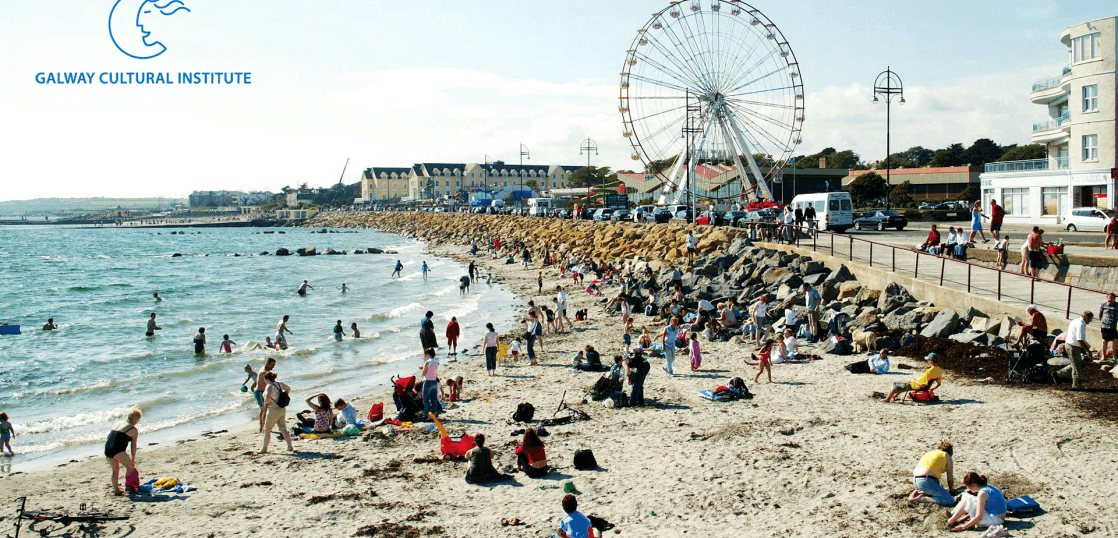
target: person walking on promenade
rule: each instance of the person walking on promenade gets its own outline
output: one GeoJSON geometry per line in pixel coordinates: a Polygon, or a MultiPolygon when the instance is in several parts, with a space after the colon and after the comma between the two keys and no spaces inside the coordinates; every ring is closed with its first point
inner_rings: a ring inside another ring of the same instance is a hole
{"type": "Polygon", "coordinates": [[[1118,323],[1118,304],[1115,300],[1115,293],[1112,292],[1107,294],[1107,301],[1101,304],[1099,314],[1101,335],[1103,342],[1100,360],[1106,363],[1109,356],[1118,359],[1118,323]]]}
{"type": "Polygon", "coordinates": [[[163,330],[156,324],[156,313],[152,312],[150,315],[147,325],[145,336],[148,337],[154,337],[156,330],[163,330]]]}
{"type": "Polygon", "coordinates": [[[670,320],[668,324],[659,336],[661,343],[665,361],[663,368],[667,375],[671,376],[674,375],[672,366],[676,349],[676,343],[680,329],[679,325],[680,321],[679,317],[673,316],[670,320]]]}
{"type": "Polygon", "coordinates": [[[1104,248],[1113,248],[1118,249],[1118,217],[1112,216],[1106,225],[1105,230],[1107,234],[1104,248]]]}
{"type": "Polygon", "coordinates": [[[1044,251],[1043,230],[1035,225],[1032,232],[1028,237],[1026,241],[1028,252],[1028,263],[1031,276],[1035,278],[1038,277],[1040,268],[1044,263],[1044,251]]]}
{"type": "Polygon", "coordinates": [[[1084,311],[1082,315],[1069,324],[1065,341],[1065,349],[1068,357],[1071,362],[1068,366],[1059,371],[1058,375],[1070,375],[1072,383],[1071,388],[1076,389],[1080,388],[1080,373],[1084,364],[1084,357],[1091,358],[1091,347],[1086,341],[1086,325],[1092,321],[1094,314],[1090,311],[1084,311]]]}
{"type": "Polygon", "coordinates": [[[1005,213],[1004,209],[998,204],[997,200],[992,199],[990,202],[991,206],[990,213],[990,229],[992,237],[996,240],[1000,240],[1000,233],[1005,213]]]}
{"type": "Polygon", "coordinates": [[[969,242],[973,243],[975,239],[976,234],[980,234],[984,243],[988,243],[989,242],[982,228],[982,219],[987,217],[983,215],[980,201],[975,201],[975,202],[972,208],[972,214],[971,231],[969,237],[969,242]]]}
{"type": "Polygon", "coordinates": [[[817,227],[816,226],[816,212],[813,204],[808,204],[804,211],[804,217],[808,227],[810,231],[809,235],[814,238],[817,227]]]}
{"type": "Polygon", "coordinates": [[[277,324],[276,341],[277,346],[281,345],[286,347],[287,343],[285,333],[290,334],[295,334],[288,329],[286,323],[289,321],[290,315],[284,315],[281,321],[277,324]]]}
{"type": "Polygon", "coordinates": [[[492,323],[487,323],[486,327],[488,330],[484,337],[484,349],[487,373],[491,376],[494,375],[497,362],[497,354],[499,347],[499,335],[496,331],[492,323]]]}

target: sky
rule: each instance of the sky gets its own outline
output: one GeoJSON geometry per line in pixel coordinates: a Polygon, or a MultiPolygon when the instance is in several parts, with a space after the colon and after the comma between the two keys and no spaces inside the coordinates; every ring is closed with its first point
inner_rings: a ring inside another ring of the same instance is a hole
{"type": "MultiPolygon", "coordinates": [[[[578,149],[588,136],[599,145],[591,165],[635,169],[617,105],[619,73],[635,34],[667,0],[462,1],[294,0],[182,0],[189,11],[141,16],[149,41],[165,44],[166,52],[149,60],[132,59],[116,47],[107,22],[117,0],[57,0],[50,2],[8,2],[0,18],[0,201],[48,197],[182,197],[195,190],[277,190],[288,185],[328,186],[338,181],[349,158],[343,182],[357,182],[364,168],[408,166],[417,162],[517,161],[523,143],[533,164],[579,164],[587,160],[578,149]],[[200,72],[251,72],[251,85],[65,85],[36,83],[37,73],[200,72]]],[[[752,3],[780,28],[800,63],[806,104],[802,141],[795,154],[812,154],[826,147],[852,149],[869,162],[885,156],[885,106],[871,103],[873,79],[888,65],[904,79],[906,105],[892,107],[892,151],[918,145],[935,148],[985,137],[1002,144],[1028,144],[1031,124],[1045,116],[1044,108],[1028,103],[1032,81],[1057,75],[1069,59],[1058,35],[1067,26],[1118,14],[1109,2],[1053,2],[1036,0],[845,2],[756,0],[752,3]]],[[[134,54],[137,36],[119,40],[134,54]]]]}

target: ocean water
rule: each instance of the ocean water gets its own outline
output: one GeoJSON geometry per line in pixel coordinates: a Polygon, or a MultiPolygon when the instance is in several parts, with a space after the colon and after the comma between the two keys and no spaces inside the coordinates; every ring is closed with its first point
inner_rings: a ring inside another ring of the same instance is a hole
{"type": "Polygon", "coordinates": [[[441,345],[446,322],[455,315],[462,326],[461,347],[478,345],[489,321],[501,329],[511,327],[520,301],[506,288],[475,283],[466,298],[459,295],[458,279],[468,271],[462,263],[430,256],[422,242],[374,231],[322,234],[296,228],[268,235],[255,228],[179,229],[188,235],[170,235],[171,229],[108,229],[43,226],[0,226],[0,322],[22,325],[22,336],[0,336],[0,411],[8,413],[16,431],[12,444],[18,456],[4,459],[0,468],[8,472],[99,454],[109,428],[132,408],[142,409],[141,445],[197,436],[203,432],[253,423],[257,408],[251,394],[239,392],[245,363],[260,371],[266,358],[277,357],[279,378],[293,387],[292,411],[306,408],[301,400],[322,390],[332,397],[350,398],[387,384],[391,375],[416,372],[422,361],[417,326],[424,311],[433,310],[441,345]],[[397,250],[399,254],[298,257],[259,256],[259,252],[307,246],[345,250],[376,248],[397,250]],[[250,350],[273,333],[284,314],[291,315],[288,351],[250,350]],[[339,318],[348,336],[355,321],[364,338],[334,341],[332,329],[339,318]],[[207,354],[195,357],[192,340],[199,327],[206,327],[207,354]],[[161,328],[153,339],[145,337],[146,320],[153,311],[161,328]],[[224,333],[237,343],[233,354],[217,353],[224,333]],[[314,288],[306,297],[297,296],[296,288],[306,278],[314,288]],[[390,277],[397,258],[405,264],[401,278],[390,277]],[[59,330],[41,331],[48,318],[54,318],[59,330]],[[429,280],[422,279],[421,262],[429,263],[429,280]],[[156,303],[152,292],[159,292],[165,301],[156,303]],[[350,289],[345,295],[339,291],[343,281],[350,289]]]}

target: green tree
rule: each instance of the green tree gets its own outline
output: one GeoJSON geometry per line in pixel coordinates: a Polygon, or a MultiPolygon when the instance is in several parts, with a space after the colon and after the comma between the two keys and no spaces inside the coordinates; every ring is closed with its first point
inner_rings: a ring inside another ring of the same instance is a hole
{"type": "Polygon", "coordinates": [[[678,156],[674,156],[670,158],[658,160],[651,162],[648,168],[649,173],[656,174],[662,171],[670,169],[674,164],[678,156]]]}
{"type": "Polygon", "coordinates": [[[571,174],[568,180],[568,185],[575,188],[600,185],[610,181],[616,181],[616,174],[611,172],[610,167],[583,167],[571,174]]]}
{"type": "Polygon", "coordinates": [[[959,166],[965,163],[964,156],[966,149],[960,143],[955,143],[946,148],[935,151],[932,159],[929,164],[933,167],[946,167],[959,166]]]}
{"type": "Polygon", "coordinates": [[[1045,158],[1047,155],[1047,149],[1045,145],[1041,144],[1029,144],[1022,146],[1013,145],[1004,147],[1001,156],[996,160],[1003,162],[1007,161],[1028,160],[1045,158]]]}
{"type": "Polygon", "coordinates": [[[889,196],[890,202],[897,207],[915,207],[915,201],[910,194],[911,190],[911,186],[909,181],[905,181],[893,187],[893,188],[889,196]]]}
{"type": "Polygon", "coordinates": [[[915,146],[904,151],[892,154],[890,160],[892,168],[920,168],[928,166],[934,155],[934,151],[919,146],[915,146]]]}
{"type": "Polygon", "coordinates": [[[978,187],[972,184],[967,187],[960,195],[957,200],[961,200],[971,202],[978,200],[979,196],[979,191],[978,187]]]}
{"type": "Polygon", "coordinates": [[[849,191],[853,201],[857,205],[865,205],[870,201],[881,197],[885,193],[886,182],[884,178],[875,172],[868,172],[857,177],[849,186],[849,191]]]}
{"type": "Polygon", "coordinates": [[[973,166],[983,166],[987,163],[996,161],[1001,155],[1003,151],[995,142],[987,138],[982,138],[975,141],[964,153],[963,158],[964,162],[973,166]]]}

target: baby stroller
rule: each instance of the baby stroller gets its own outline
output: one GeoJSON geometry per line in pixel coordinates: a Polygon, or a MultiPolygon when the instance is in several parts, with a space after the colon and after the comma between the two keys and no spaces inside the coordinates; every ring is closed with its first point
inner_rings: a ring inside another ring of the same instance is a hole
{"type": "Polygon", "coordinates": [[[1009,363],[1006,382],[1008,384],[1018,380],[1026,384],[1036,381],[1042,381],[1056,384],[1057,380],[1055,373],[1047,366],[1047,346],[1042,342],[1034,338],[1029,338],[1023,351],[1015,349],[1007,349],[1007,355],[1009,363]]]}

